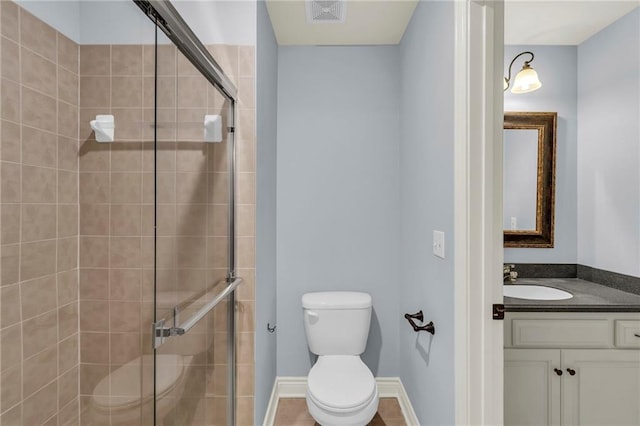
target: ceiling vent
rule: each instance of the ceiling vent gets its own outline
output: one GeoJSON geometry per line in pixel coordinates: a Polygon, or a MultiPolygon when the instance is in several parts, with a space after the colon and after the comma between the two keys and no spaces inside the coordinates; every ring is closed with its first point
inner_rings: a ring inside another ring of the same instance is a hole
{"type": "Polygon", "coordinates": [[[345,23],[346,5],[345,0],[306,0],[306,7],[307,23],[345,23]]]}

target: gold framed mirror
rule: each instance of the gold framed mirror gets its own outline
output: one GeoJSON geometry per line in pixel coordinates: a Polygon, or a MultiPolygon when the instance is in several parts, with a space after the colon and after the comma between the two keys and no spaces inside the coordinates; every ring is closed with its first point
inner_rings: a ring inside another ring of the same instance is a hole
{"type": "Polygon", "coordinates": [[[503,178],[504,188],[504,247],[515,248],[552,248],[554,244],[555,190],[555,169],[557,112],[504,112],[504,174],[503,178]]]}

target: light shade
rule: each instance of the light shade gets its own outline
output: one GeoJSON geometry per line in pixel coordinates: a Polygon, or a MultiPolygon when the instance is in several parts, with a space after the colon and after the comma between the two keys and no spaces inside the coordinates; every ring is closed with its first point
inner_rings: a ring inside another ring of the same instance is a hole
{"type": "Polygon", "coordinates": [[[537,72],[526,63],[521,70],[516,76],[511,92],[515,94],[519,94],[531,92],[538,89],[543,86],[538,77],[537,72]]]}

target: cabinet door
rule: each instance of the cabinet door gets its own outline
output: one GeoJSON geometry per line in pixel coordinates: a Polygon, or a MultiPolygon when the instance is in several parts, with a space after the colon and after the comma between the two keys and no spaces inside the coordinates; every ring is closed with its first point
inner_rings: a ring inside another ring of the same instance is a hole
{"type": "Polygon", "coordinates": [[[560,378],[553,369],[560,369],[560,350],[524,349],[505,349],[504,354],[504,422],[505,426],[526,425],[536,426],[551,425],[560,425],[560,378]]]}
{"type": "Polygon", "coordinates": [[[562,409],[563,425],[588,426],[635,426],[640,425],[640,350],[615,350],[562,350],[562,361],[564,372],[564,381],[562,391],[562,409]],[[575,371],[574,375],[569,374],[568,369],[575,371]]]}

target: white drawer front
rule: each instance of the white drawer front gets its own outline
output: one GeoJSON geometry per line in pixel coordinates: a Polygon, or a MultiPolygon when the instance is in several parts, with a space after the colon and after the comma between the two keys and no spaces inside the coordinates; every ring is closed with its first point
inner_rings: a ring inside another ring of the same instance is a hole
{"type": "Polygon", "coordinates": [[[625,348],[640,348],[640,321],[630,320],[617,320],[615,323],[615,343],[616,347],[625,348]]]}
{"type": "Polygon", "coordinates": [[[513,342],[513,347],[566,348],[593,348],[610,347],[612,343],[611,322],[605,319],[557,320],[520,320],[514,319],[512,324],[513,342]]]}

